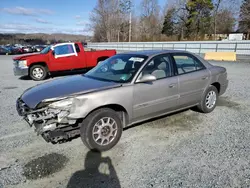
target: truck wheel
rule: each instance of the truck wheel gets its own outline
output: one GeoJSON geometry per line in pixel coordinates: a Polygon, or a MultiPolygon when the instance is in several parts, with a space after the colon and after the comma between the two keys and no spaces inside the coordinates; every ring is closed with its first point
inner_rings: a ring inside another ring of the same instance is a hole
{"type": "Polygon", "coordinates": [[[110,149],[116,145],[120,139],[120,138],[122,134],[123,128],[121,120],[118,115],[114,110],[107,108],[102,108],[104,109],[100,109],[93,112],[84,119],[81,126],[80,130],[81,138],[83,142],[90,150],[101,151],[106,151],[110,149]]]}
{"type": "Polygon", "coordinates": [[[47,76],[48,73],[47,68],[42,65],[35,65],[31,67],[30,70],[29,74],[32,79],[36,81],[44,80],[47,76]]]}
{"type": "Polygon", "coordinates": [[[215,108],[217,103],[218,97],[218,91],[216,87],[211,85],[212,86],[209,86],[205,92],[203,97],[200,103],[197,107],[200,112],[204,113],[208,113],[212,112],[215,108]]]}

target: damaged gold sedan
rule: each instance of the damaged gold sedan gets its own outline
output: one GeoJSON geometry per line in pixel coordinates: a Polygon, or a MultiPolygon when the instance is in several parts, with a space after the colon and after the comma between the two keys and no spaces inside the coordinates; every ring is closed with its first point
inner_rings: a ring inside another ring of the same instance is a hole
{"type": "Polygon", "coordinates": [[[123,128],[152,118],[188,108],[197,107],[201,112],[206,113],[213,111],[216,106],[218,96],[224,94],[228,86],[227,73],[225,68],[212,65],[197,55],[183,51],[141,51],[121,54],[118,54],[102,62],[85,74],[56,79],[36,86],[25,91],[17,100],[16,105],[19,115],[23,117],[30,126],[34,126],[37,134],[42,136],[46,141],[54,144],[66,142],[81,136],[83,142],[89,149],[94,150],[105,151],[110,149],[117,144],[122,134],[123,128]]]}

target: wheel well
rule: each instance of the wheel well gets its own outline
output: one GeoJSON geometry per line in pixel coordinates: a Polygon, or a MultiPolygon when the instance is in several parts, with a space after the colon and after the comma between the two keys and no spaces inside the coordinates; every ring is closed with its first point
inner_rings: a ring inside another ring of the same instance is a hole
{"type": "Polygon", "coordinates": [[[35,62],[37,63],[32,63],[29,67],[29,69],[34,66],[37,65],[41,65],[45,67],[47,67],[47,64],[44,62],[35,62]]]}
{"type": "Polygon", "coordinates": [[[102,57],[97,58],[97,64],[99,61],[103,61],[109,58],[110,57],[104,56],[102,57]]]}
{"type": "Polygon", "coordinates": [[[89,114],[92,113],[92,112],[102,108],[109,108],[117,112],[118,114],[118,115],[122,121],[123,127],[124,127],[128,124],[129,120],[129,117],[127,111],[123,106],[116,104],[111,104],[107,105],[101,106],[91,111],[89,114]]]}
{"type": "Polygon", "coordinates": [[[216,87],[218,91],[219,94],[220,92],[220,83],[216,82],[212,84],[210,84],[216,87]]]}
{"type": "Polygon", "coordinates": [[[29,67],[29,73],[31,68],[32,67],[36,65],[41,65],[47,68],[48,71],[48,67],[46,63],[44,62],[35,62],[37,63],[32,63],[29,67]]]}

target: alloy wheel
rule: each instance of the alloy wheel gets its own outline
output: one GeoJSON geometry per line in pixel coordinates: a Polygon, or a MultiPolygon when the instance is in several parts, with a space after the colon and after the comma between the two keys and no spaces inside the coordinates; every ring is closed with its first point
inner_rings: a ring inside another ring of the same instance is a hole
{"type": "Polygon", "coordinates": [[[115,138],[117,134],[118,127],[116,122],[113,118],[109,117],[103,117],[95,124],[92,131],[92,135],[95,142],[99,145],[104,146],[110,144],[115,138]]]}

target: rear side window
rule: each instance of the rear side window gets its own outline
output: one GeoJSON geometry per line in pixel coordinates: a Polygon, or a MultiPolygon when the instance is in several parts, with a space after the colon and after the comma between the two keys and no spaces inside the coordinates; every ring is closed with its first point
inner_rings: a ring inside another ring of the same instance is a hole
{"type": "Polygon", "coordinates": [[[75,44],[75,48],[77,53],[81,52],[80,51],[80,49],[78,44],[75,44]]]}
{"type": "Polygon", "coordinates": [[[54,48],[55,55],[63,55],[70,54],[74,53],[74,50],[72,45],[70,44],[64,44],[66,45],[61,45],[54,48]]]}
{"type": "Polygon", "coordinates": [[[192,57],[188,55],[182,55],[176,54],[178,55],[173,55],[173,57],[176,63],[178,74],[183,74],[196,71],[200,70],[204,68],[204,65],[199,61],[192,57]]]}

